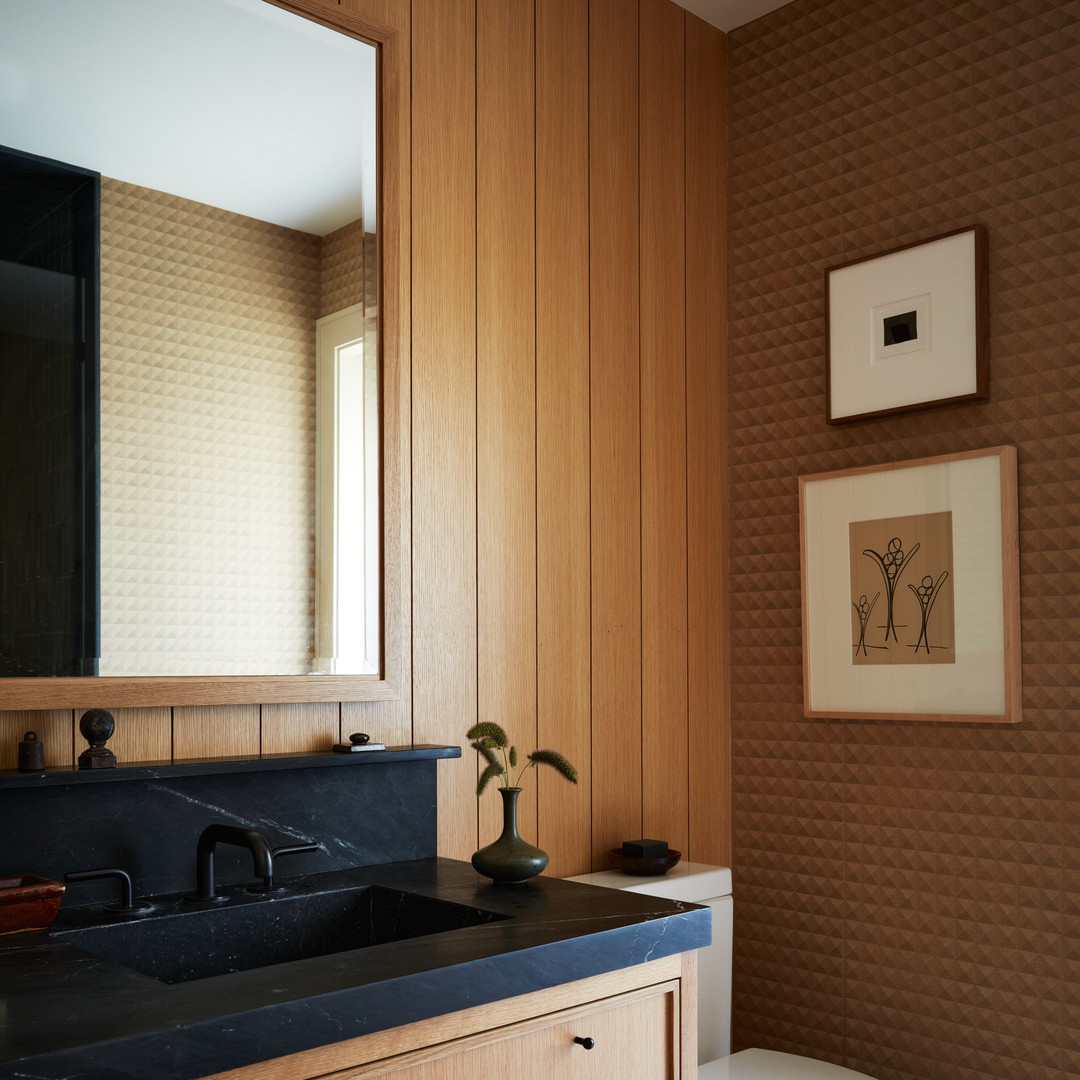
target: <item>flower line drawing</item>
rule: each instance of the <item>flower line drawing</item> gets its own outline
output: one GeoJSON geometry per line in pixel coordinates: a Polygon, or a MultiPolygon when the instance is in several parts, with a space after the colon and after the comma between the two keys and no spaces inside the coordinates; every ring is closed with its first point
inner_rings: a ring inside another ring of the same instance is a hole
{"type": "MultiPolygon", "coordinates": [[[[880,590],[874,596],[869,602],[865,594],[860,595],[858,603],[853,603],[859,622],[859,640],[856,646],[856,656],[861,649],[863,655],[867,655],[866,632],[868,626],[870,615],[880,596],[880,590]]],[[[881,649],[884,646],[873,646],[881,649]]]]}
{"type": "Polygon", "coordinates": [[[909,551],[905,552],[900,537],[894,537],[888,542],[886,553],[880,553],[868,548],[863,550],[862,554],[873,559],[884,579],[886,594],[886,612],[885,639],[887,643],[891,634],[893,640],[899,643],[894,617],[895,591],[905,567],[920,548],[920,544],[916,543],[909,551]]]}
{"type": "Polygon", "coordinates": [[[923,647],[926,653],[931,653],[927,633],[928,622],[931,610],[935,601],[940,594],[942,584],[948,577],[948,571],[943,571],[935,582],[931,574],[923,577],[919,586],[908,584],[908,588],[915,596],[920,606],[921,618],[921,625],[919,637],[914,648],[916,652],[923,647]]]}

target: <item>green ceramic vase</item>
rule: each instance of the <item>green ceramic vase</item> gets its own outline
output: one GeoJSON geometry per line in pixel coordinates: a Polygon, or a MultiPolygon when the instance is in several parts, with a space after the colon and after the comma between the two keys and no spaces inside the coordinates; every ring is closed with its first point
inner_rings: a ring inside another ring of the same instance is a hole
{"type": "Polygon", "coordinates": [[[548,856],[544,851],[522,839],[518,831],[517,818],[517,801],[522,788],[498,788],[503,801],[503,832],[497,840],[475,852],[472,857],[472,864],[478,872],[500,884],[520,884],[541,873],[548,865],[548,856]]]}

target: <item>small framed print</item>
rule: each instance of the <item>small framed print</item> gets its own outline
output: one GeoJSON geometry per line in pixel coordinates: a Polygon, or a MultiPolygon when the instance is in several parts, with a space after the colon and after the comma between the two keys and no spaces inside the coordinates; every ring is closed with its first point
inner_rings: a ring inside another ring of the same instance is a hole
{"type": "Polygon", "coordinates": [[[988,320],[987,237],[985,227],[977,225],[825,270],[828,357],[827,422],[839,424],[928,407],[984,399],[988,393],[987,324],[988,320]]]}
{"type": "Polygon", "coordinates": [[[959,721],[1011,723],[1020,721],[1020,643],[1016,449],[1009,446],[799,478],[802,567],[804,714],[810,718],[959,721]]]}

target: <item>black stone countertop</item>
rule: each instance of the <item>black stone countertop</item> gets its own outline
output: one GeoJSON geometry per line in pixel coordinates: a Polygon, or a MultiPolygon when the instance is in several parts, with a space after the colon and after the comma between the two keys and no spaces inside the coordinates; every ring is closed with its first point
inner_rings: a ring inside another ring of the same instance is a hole
{"type": "MultiPolygon", "coordinates": [[[[0,1077],[30,1080],[188,1080],[641,963],[708,944],[711,932],[710,911],[690,904],[541,877],[521,886],[495,886],[475,873],[469,864],[445,859],[422,859],[282,880],[296,892],[314,893],[374,884],[482,909],[508,918],[456,930],[171,985],[110,963],[40,931],[0,937],[0,1077]]],[[[73,909],[61,913],[53,932],[117,919],[73,909]]],[[[237,891],[235,903],[275,905],[276,899],[252,899],[237,891]]]]}

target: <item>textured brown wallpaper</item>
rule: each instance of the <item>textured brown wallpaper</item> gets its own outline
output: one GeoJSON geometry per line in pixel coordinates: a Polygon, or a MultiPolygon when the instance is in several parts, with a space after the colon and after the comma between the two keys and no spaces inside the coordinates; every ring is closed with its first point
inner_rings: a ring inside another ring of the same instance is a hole
{"type": "Polygon", "coordinates": [[[1029,0],[917,0],[907,5],[866,0],[800,0],[730,34],[730,363],[734,813],[736,901],[735,1042],[811,1054],[890,1080],[1061,1080],[1080,1076],[1080,168],[1080,4],[1029,0]],[[802,720],[797,475],[1003,444],[1019,449],[1025,719],[1018,726],[802,720]],[[988,402],[833,428],[824,424],[824,267],[979,221],[990,230],[991,398],[988,402]]]}
{"type": "Polygon", "coordinates": [[[151,189],[103,177],[101,207],[101,394],[102,674],[289,674],[309,671],[312,652],[315,375],[314,344],[320,297],[320,238],[151,189]]]}
{"type": "Polygon", "coordinates": [[[322,286],[319,316],[324,317],[364,301],[367,269],[366,249],[367,245],[362,220],[358,219],[324,236],[320,241],[322,286]]]}
{"type": "Polygon", "coordinates": [[[102,643],[101,674],[171,674],[300,673],[309,671],[312,651],[315,375],[315,319],[364,300],[374,289],[374,243],[357,220],[322,238],[107,177],[102,179],[102,643]]]}

